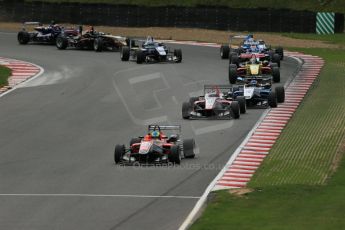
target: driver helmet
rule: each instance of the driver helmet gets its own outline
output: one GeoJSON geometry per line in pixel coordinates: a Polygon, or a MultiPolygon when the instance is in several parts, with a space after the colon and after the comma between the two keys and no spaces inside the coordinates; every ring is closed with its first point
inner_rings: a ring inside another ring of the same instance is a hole
{"type": "Polygon", "coordinates": [[[263,62],[263,66],[268,66],[269,65],[269,61],[268,60],[264,60],[263,62]]]}
{"type": "Polygon", "coordinates": [[[252,64],[256,64],[256,58],[254,57],[253,56],[250,60],[251,65],[252,64]]]}
{"type": "Polygon", "coordinates": [[[146,38],[145,44],[144,42],[144,45],[153,44],[154,42],[154,41],[153,37],[149,36],[146,38]]]}
{"type": "Polygon", "coordinates": [[[248,41],[247,39],[248,44],[253,44],[254,43],[254,39],[252,38],[248,38],[248,41]]]}
{"type": "Polygon", "coordinates": [[[88,33],[93,34],[94,32],[94,27],[93,26],[89,26],[87,30],[86,29],[86,33],[88,33]]]}
{"type": "Polygon", "coordinates": [[[258,40],[258,42],[260,45],[264,45],[266,43],[262,40],[258,40]]]}
{"type": "Polygon", "coordinates": [[[151,134],[152,138],[159,138],[160,136],[160,132],[156,130],[154,131],[152,131],[151,134]]]}
{"type": "Polygon", "coordinates": [[[257,85],[257,81],[255,80],[251,80],[249,83],[249,85],[256,86],[257,85]]]}
{"type": "Polygon", "coordinates": [[[257,50],[257,46],[255,44],[251,44],[250,48],[252,52],[256,52],[257,50]]]}
{"type": "Polygon", "coordinates": [[[60,30],[61,28],[59,24],[56,24],[54,21],[54,24],[51,24],[51,28],[55,29],[56,30],[60,30]]]}
{"type": "Polygon", "coordinates": [[[154,40],[152,36],[148,36],[147,39],[148,42],[154,42],[154,40]]]}

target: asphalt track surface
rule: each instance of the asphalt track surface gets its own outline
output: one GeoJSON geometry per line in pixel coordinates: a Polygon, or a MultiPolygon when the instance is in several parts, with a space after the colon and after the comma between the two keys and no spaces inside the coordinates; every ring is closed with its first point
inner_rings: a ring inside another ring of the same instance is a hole
{"type": "MultiPolygon", "coordinates": [[[[217,48],[177,45],[183,50],[183,62],[179,64],[148,64],[138,65],[133,62],[121,62],[118,53],[69,50],[59,51],[54,46],[40,45],[17,45],[16,34],[0,33],[0,56],[19,59],[40,65],[45,69],[45,73],[22,87],[0,98],[0,229],[14,230],[79,229],[87,230],[134,229],[177,229],[191,210],[203,192],[260,117],[263,111],[259,109],[250,110],[238,120],[222,121],[186,121],[181,118],[181,104],[191,96],[198,94],[205,84],[227,84],[227,60],[220,60],[217,48]],[[116,143],[128,144],[130,138],[145,134],[147,128],[146,124],[151,122],[162,124],[181,124],[183,137],[194,137],[198,148],[197,158],[184,160],[180,166],[170,167],[126,167],[116,166],[113,161],[113,150],[116,143]]],[[[287,58],[281,63],[282,83],[292,77],[297,68],[297,61],[287,58]]]]}

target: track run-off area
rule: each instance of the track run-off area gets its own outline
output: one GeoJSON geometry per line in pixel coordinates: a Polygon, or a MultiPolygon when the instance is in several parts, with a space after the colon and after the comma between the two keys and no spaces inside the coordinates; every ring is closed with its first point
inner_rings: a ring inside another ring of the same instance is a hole
{"type": "MultiPolygon", "coordinates": [[[[55,46],[39,45],[20,46],[17,42],[15,33],[0,33],[0,56],[31,62],[44,68],[44,73],[32,80],[19,86],[13,91],[0,98],[0,229],[172,229],[177,229],[187,216],[210,183],[220,171],[266,110],[262,109],[249,109],[239,120],[219,121],[186,121],[181,118],[181,103],[202,92],[204,84],[227,84],[228,60],[220,60],[218,48],[175,44],[168,46],[181,48],[183,53],[183,62],[178,64],[150,64],[138,65],[134,62],[122,62],[117,52],[101,52],[72,50],[58,51],[55,46]],[[115,166],[113,159],[113,151],[116,143],[128,145],[130,138],[145,134],[148,123],[169,124],[181,124],[183,138],[195,137],[197,146],[197,157],[193,159],[185,159],[180,166],[166,167],[131,167],[115,166]]],[[[297,60],[286,57],[282,63],[281,69],[282,85],[294,77],[299,67],[297,60]]]]}

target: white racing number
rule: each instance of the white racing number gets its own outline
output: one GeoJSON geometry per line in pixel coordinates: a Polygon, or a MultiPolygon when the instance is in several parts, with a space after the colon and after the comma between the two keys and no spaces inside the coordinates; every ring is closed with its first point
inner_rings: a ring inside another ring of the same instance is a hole
{"type": "Polygon", "coordinates": [[[251,88],[244,88],[244,95],[245,99],[249,99],[253,96],[254,92],[254,88],[250,87],[251,88]]]}
{"type": "Polygon", "coordinates": [[[152,145],[152,143],[150,142],[142,142],[140,145],[139,154],[147,154],[149,152],[152,145]]]}
{"type": "Polygon", "coordinates": [[[165,50],[163,49],[165,48],[158,46],[160,47],[156,47],[156,49],[160,55],[161,55],[165,56],[166,54],[165,50]]]}

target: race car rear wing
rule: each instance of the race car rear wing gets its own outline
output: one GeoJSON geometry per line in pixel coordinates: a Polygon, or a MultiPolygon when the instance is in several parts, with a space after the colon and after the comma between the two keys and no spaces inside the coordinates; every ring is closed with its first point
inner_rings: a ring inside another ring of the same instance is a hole
{"type": "Polygon", "coordinates": [[[23,30],[27,29],[26,28],[26,26],[31,25],[37,25],[42,26],[42,23],[40,22],[23,22],[22,29],[23,30]]]}
{"type": "MultiPolygon", "coordinates": [[[[233,40],[238,39],[242,39],[242,40],[250,38],[253,38],[253,35],[251,34],[247,35],[230,35],[229,38],[229,45],[231,46],[233,42],[233,40]]],[[[238,42],[240,43],[243,41],[238,42]]],[[[236,45],[238,45],[237,43],[236,45]]]]}
{"type": "Polygon", "coordinates": [[[42,23],[38,22],[24,22],[23,25],[42,25],[42,23]]]}
{"type": "Polygon", "coordinates": [[[214,90],[219,90],[224,92],[224,90],[230,91],[229,90],[233,87],[230,85],[204,85],[204,95],[211,90],[211,91],[214,90]]]}
{"type": "Polygon", "coordinates": [[[254,76],[238,77],[237,79],[240,83],[245,84],[249,83],[253,80],[257,81],[259,83],[257,84],[263,85],[272,84],[272,76],[270,75],[256,75],[258,76],[254,76]]]}
{"type": "Polygon", "coordinates": [[[247,35],[230,35],[229,38],[230,42],[232,39],[244,39],[253,38],[253,35],[251,34],[247,35]]]}
{"type": "Polygon", "coordinates": [[[148,131],[153,131],[156,127],[156,129],[159,128],[161,130],[176,130],[181,131],[181,125],[148,125],[148,131]]]}
{"type": "Polygon", "coordinates": [[[232,39],[244,39],[248,37],[247,35],[230,35],[229,38],[232,39]]]}

